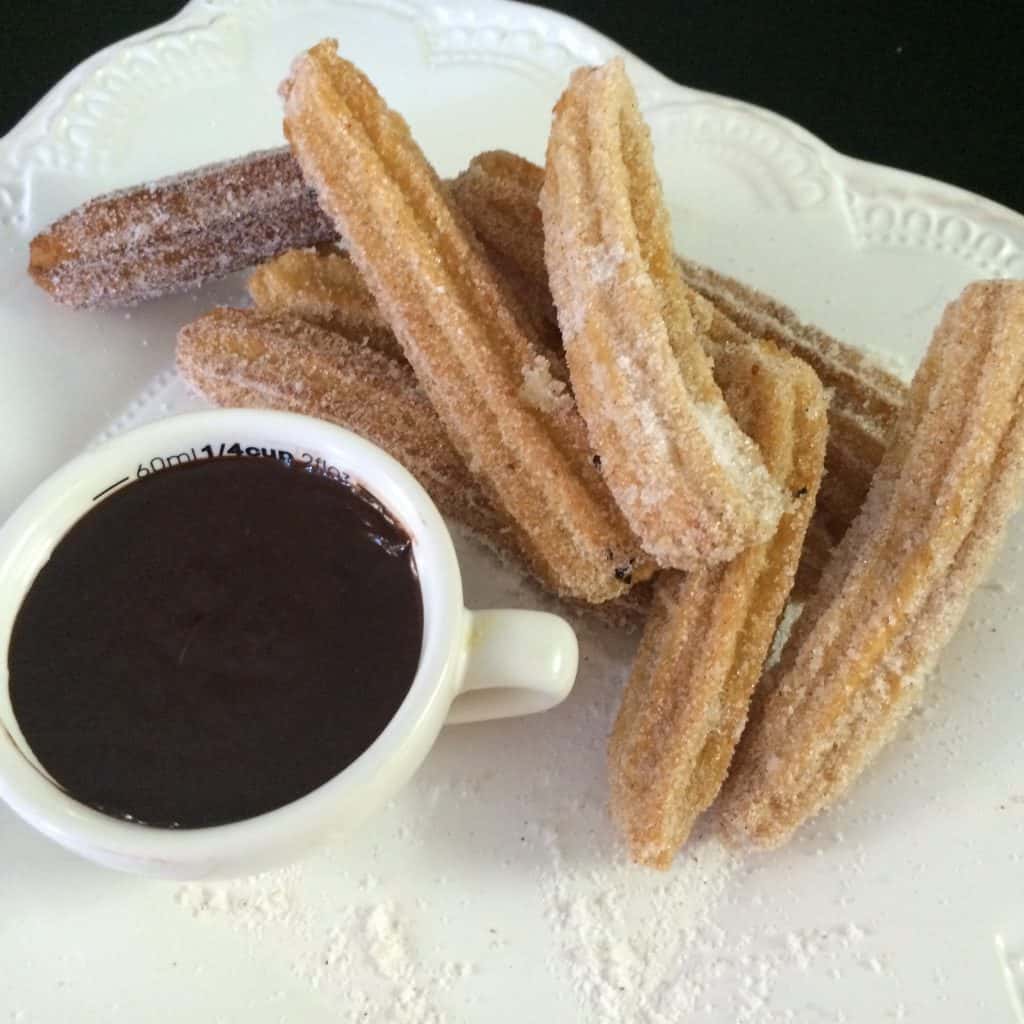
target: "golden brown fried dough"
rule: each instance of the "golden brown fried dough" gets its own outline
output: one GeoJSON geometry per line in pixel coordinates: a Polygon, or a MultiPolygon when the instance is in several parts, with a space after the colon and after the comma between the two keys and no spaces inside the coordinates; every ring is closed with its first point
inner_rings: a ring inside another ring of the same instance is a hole
{"type": "Polygon", "coordinates": [[[248,290],[258,309],[270,315],[294,316],[343,334],[352,339],[364,341],[372,347],[395,358],[404,359],[401,348],[357,269],[347,255],[330,246],[319,249],[308,248],[289,251],[256,268],[248,281],[248,290]]]}
{"type": "Polygon", "coordinates": [[[804,610],[780,659],[760,689],[721,804],[722,821],[729,835],[766,847],[783,843],[800,824],[839,797],[890,738],[920,694],[926,677],[960,620],[973,590],[986,570],[1017,500],[1024,471],[1024,282],[992,281],[974,283],[947,309],[913,381],[891,443],[873,479],[864,507],[824,572],[817,591],[804,610]]]}
{"type": "Polygon", "coordinates": [[[759,446],[770,472],[795,501],[770,540],[747,549],[726,565],[706,567],[687,574],[666,571],[655,580],[653,606],[611,736],[609,754],[612,809],[636,861],[665,869],[687,838],[698,816],[710,805],[722,785],[746,719],[749,703],[793,582],[822,475],[827,431],[825,394],[814,373],[804,363],[763,343],[721,344],[715,355],[716,375],[735,418],[759,446]]]}
{"type": "Polygon", "coordinates": [[[752,442],[734,423],[712,374],[711,362],[701,341],[706,325],[675,265],[668,219],[654,165],[649,135],[621,60],[614,60],[600,68],[578,68],[554,110],[541,203],[547,265],[574,391],[608,484],[644,546],[664,566],[683,568],[722,562],[771,536],[787,503],[752,442]]]}
{"type": "Polygon", "coordinates": [[[282,91],[285,98],[285,131],[305,176],[338,229],[454,443],[497,507],[507,515],[535,572],[560,594],[597,602],[622,594],[633,580],[652,571],[593,462],[582,420],[540,343],[530,336],[497,274],[398,115],[389,110],[366,76],[336,55],[334,41],[325,41],[298,58],[282,91]]]}

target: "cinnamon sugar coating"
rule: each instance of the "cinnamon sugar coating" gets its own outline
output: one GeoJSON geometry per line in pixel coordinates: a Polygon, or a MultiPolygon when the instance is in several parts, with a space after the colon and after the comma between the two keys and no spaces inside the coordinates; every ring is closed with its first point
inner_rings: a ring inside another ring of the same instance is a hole
{"type": "Polygon", "coordinates": [[[57,302],[79,308],[129,305],[170,293],[187,290],[266,260],[289,249],[332,239],[336,232],[318,208],[287,148],[255,153],[95,198],[68,213],[31,241],[29,273],[57,302]]]}
{"type": "MultiPolygon", "coordinates": [[[[373,344],[288,316],[275,316],[252,310],[218,308],[180,329],[175,353],[180,374],[195,391],[218,406],[278,409],[306,414],[345,427],[371,440],[410,470],[445,515],[464,526],[501,557],[527,569],[509,521],[495,509],[453,445],[407,362],[374,348],[373,344]]],[[[571,606],[619,627],[634,628],[643,621],[651,594],[642,583],[613,601],[597,605],[574,601],[571,606]]]]}
{"type": "Polygon", "coordinates": [[[454,206],[399,115],[389,109],[363,73],[336,55],[336,43],[326,40],[298,58],[284,87],[285,131],[302,170],[341,235],[454,444],[495,504],[513,522],[520,546],[537,575],[559,594],[597,602],[614,598],[652,570],[594,464],[582,420],[542,346],[531,334],[467,224],[454,206]]]}
{"type": "Polygon", "coordinates": [[[737,423],[757,442],[771,474],[794,500],[771,539],[747,549],[726,565],[705,567],[686,574],[665,571],[655,580],[653,604],[608,745],[612,811],[637,862],[666,869],[698,818],[718,794],[746,720],[748,706],[792,585],[822,476],[827,430],[825,394],[814,373],[802,362],[765,343],[721,341],[715,349],[715,374],[737,423]]]}
{"type": "Polygon", "coordinates": [[[541,198],[546,261],[575,394],[610,487],[644,546],[664,566],[687,568],[724,561],[771,536],[785,507],[785,497],[765,467],[755,444],[735,425],[718,388],[701,338],[707,328],[675,264],[668,218],[654,166],[650,139],[621,59],[598,68],[578,68],[555,108],[541,198]]]}
{"type": "Polygon", "coordinates": [[[1019,497],[1024,470],[1024,281],[988,281],[971,284],[947,309],[911,385],[890,444],[874,476],[865,505],[824,572],[818,589],[803,611],[777,665],[760,688],[721,803],[721,820],[729,836],[766,847],[784,842],[800,824],[839,797],[890,738],[920,694],[925,678],[961,619],[972,592],[986,570],[1019,497]]]}

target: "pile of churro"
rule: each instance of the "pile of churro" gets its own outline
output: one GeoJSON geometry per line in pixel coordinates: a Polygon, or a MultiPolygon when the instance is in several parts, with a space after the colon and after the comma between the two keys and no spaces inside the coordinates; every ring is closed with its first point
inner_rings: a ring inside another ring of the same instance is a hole
{"type": "Polygon", "coordinates": [[[774,847],[844,792],[904,719],[993,556],[1019,496],[1024,467],[1024,281],[979,281],[949,304],[909,388],[857,350],[805,323],[779,302],[675,252],[650,138],[622,60],[575,71],[554,110],[544,168],[504,151],[479,154],[454,180],[440,180],[399,114],[389,109],[371,82],[327,40],[298,57],[281,89],[287,146],[92,200],[32,240],[29,271],[54,300],[79,308],[131,304],[252,266],[250,308],[218,308],[180,329],[177,368],[193,388],[215,404],[296,410],[354,429],[407,465],[442,509],[562,599],[644,632],[609,741],[610,808],[636,861],[666,868],[712,803],[720,829],[736,841],[774,847]],[[800,611],[775,663],[767,665],[786,606],[800,611]]]}

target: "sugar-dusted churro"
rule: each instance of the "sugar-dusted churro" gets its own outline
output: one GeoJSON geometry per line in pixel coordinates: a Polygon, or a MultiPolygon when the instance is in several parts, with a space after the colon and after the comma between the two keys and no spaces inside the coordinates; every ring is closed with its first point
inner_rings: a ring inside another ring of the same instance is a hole
{"type": "MultiPolygon", "coordinates": [[[[831,547],[838,543],[860,508],[873,472],[883,452],[888,434],[905,398],[906,385],[859,350],[806,323],[779,301],[738,281],[695,262],[676,257],[685,282],[752,337],[766,339],[809,363],[831,394],[826,478],[821,488],[812,532],[815,557],[805,558],[800,577],[811,583],[831,547]]],[[[485,152],[475,157],[452,185],[454,196],[479,236],[524,278],[534,277],[533,294],[548,288],[542,257],[545,236],[535,213],[545,172],[535,164],[509,154],[485,152]]]]}
{"type": "Polygon", "coordinates": [[[804,363],[765,344],[750,341],[718,346],[714,370],[735,419],[758,444],[770,473],[794,500],[771,539],[747,549],[726,565],[706,566],[687,574],[666,571],[655,580],[653,605],[609,742],[611,807],[637,862],[667,868],[699,815],[718,794],[746,719],[748,706],[792,584],[822,475],[827,429],[825,394],[816,376],[804,363]]]}
{"type": "Polygon", "coordinates": [[[248,282],[249,293],[258,308],[264,313],[297,316],[304,320],[341,333],[352,339],[364,341],[379,351],[404,360],[400,346],[358,270],[347,255],[333,247],[326,246],[319,249],[308,248],[289,251],[255,269],[248,282]]]}
{"type": "Polygon", "coordinates": [[[917,373],[862,510],[823,575],[818,589],[799,619],[778,663],[759,690],[721,805],[721,819],[729,835],[768,847],[782,843],[800,824],[836,799],[889,739],[920,693],[926,676],[960,620],[972,591],[987,568],[1018,498],[1024,471],[1024,281],[972,283],[947,309],[917,373]]]}
{"type": "Polygon", "coordinates": [[[178,371],[193,388],[219,405],[259,406],[298,412],[337,423],[366,437],[403,463],[431,494],[443,512],[485,535],[506,554],[510,546],[502,540],[509,531],[508,524],[494,509],[454,449],[408,364],[398,361],[362,342],[291,317],[277,317],[250,310],[218,308],[180,329],[176,353],[178,371]]]}
{"type": "Polygon", "coordinates": [[[555,108],[541,198],[547,266],[576,398],[609,485],[644,546],[662,565],[683,568],[724,561],[771,535],[787,503],[752,441],[743,434],[728,412],[700,339],[704,326],[675,265],[668,218],[654,166],[649,135],[621,60],[613,60],[600,68],[578,68],[555,108]]]}
{"type": "Polygon", "coordinates": [[[832,394],[829,413],[830,430],[826,477],[822,486],[816,520],[833,544],[838,543],[862,506],[873,473],[884,452],[890,432],[906,397],[906,384],[871,360],[868,354],[838,341],[819,329],[800,321],[794,313],[776,300],[729,277],[688,260],[678,260],[685,280],[734,322],[755,337],[766,338],[809,363],[832,394]]]}
{"type": "Polygon", "coordinates": [[[561,351],[562,343],[544,261],[543,226],[538,201],[544,175],[543,169],[522,157],[503,151],[487,151],[473,158],[467,168],[449,184],[451,195],[490,257],[524,304],[539,319],[538,332],[547,345],[561,351]]]}
{"type": "Polygon", "coordinates": [[[255,264],[287,250],[334,238],[334,228],[320,211],[287,148],[251,154],[96,198],[63,216],[31,241],[29,273],[57,302],[76,307],[102,307],[131,304],[168,293],[185,290],[255,264]]]}
{"type": "MultiPolygon", "coordinates": [[[[400,347],[384,323],[372,295],[347,255],[331,248],[295,250],[263,265],[250,279],[250,293],[258,309],[263,313],[293,316],[349,333],[404,363],[400,347]]],[[[794,592],[804,596],[812,590],[836,542],[822,523],[820,490],[815,515],[807,532],[794,592]]],[[[709,333],[714,343],[752,342],[723,315],[698,302],[710,326],[709,333]]]]}
{"type": "MultiPolygon", "coordinates": [[[[507,519],[497,512],[450,442],[441,423],[407,363],[336,332],[286,316],[270,316],[257,311],[219,308],[180,329],[177,345],[177,365],[182,376],[193,389],[217,405],[280,409],[317,417],[355,431],[387,451],[415,475],[444,514],[462,525],[500,556],[524,568],[524,560],[507,519]]],[[[572,605],[617,626],[636,627],[646,614],[650,592],[640,584],[616,600],[597,605],[574,601],[572,605]]]]}
{"type": "Polygon", "coordinates": [[[592,460],[583,423],[563,382],[558,380],[540,344],[530,336],[500,280],[401,119],[389,109],[363,73],[336,55],[336,43],[327,39],[297,59],[282,90],[285,104],[285,132],[304,174],[347,245],[454,444],[496,504],[515,526],[518,542],[536,573],[559,593],[596,602],[613,598],[651,570],[592,460]]]}

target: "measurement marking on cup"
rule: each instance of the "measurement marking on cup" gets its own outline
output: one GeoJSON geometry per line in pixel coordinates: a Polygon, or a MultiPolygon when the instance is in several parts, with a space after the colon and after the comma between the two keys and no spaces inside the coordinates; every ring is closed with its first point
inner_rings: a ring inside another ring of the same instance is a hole
{"type": "MultiPolygon", "coordinates": [[[[197,449],[194,445],[186,450],[155,456],[139,463],[133,475],[137,480],[160,471],[204,459],[231,456],[272,458],[290,465],[297,459],[293,452],[280,448],[252,445],[244,447],[236,440],[229,445],[225,442],[203,445],[197,449]]],[[[303,469],[316,474],[323,474],[338,479],[347,479],[346,475],[320,458],[304,452],[299,462],[303,469]]],[[[90,499],[94,502],[133,478],[128,474],[105,487],[90,499]]]]}
{"type": "Polygon", "coordinates": [[[148,463],[140,463],[136,472],[136,477],[141,478],[152,472],[157,472],[164,469],[199,460],[194,446],[190,450],[173,453],[163,456],[153,456],[148,463]]]}
{"type": "Polygon", "coordinates": [[[208,458],[232,456],[268,457],[290,464],[295,457],[293,453],[287,450],[259,445],[249,445],[244,447],[236,440],[229,446],[226,442],[222,442],[215,448],[214,444],[205,444],[198,450],[208,458]]]}
{"type": "Polygon", "coordinates": [[[96,501],[97,500],[112,490],[129,480],[130,476],[126,476],[111,484],[93,496],[92,501],[96,501]]]}

